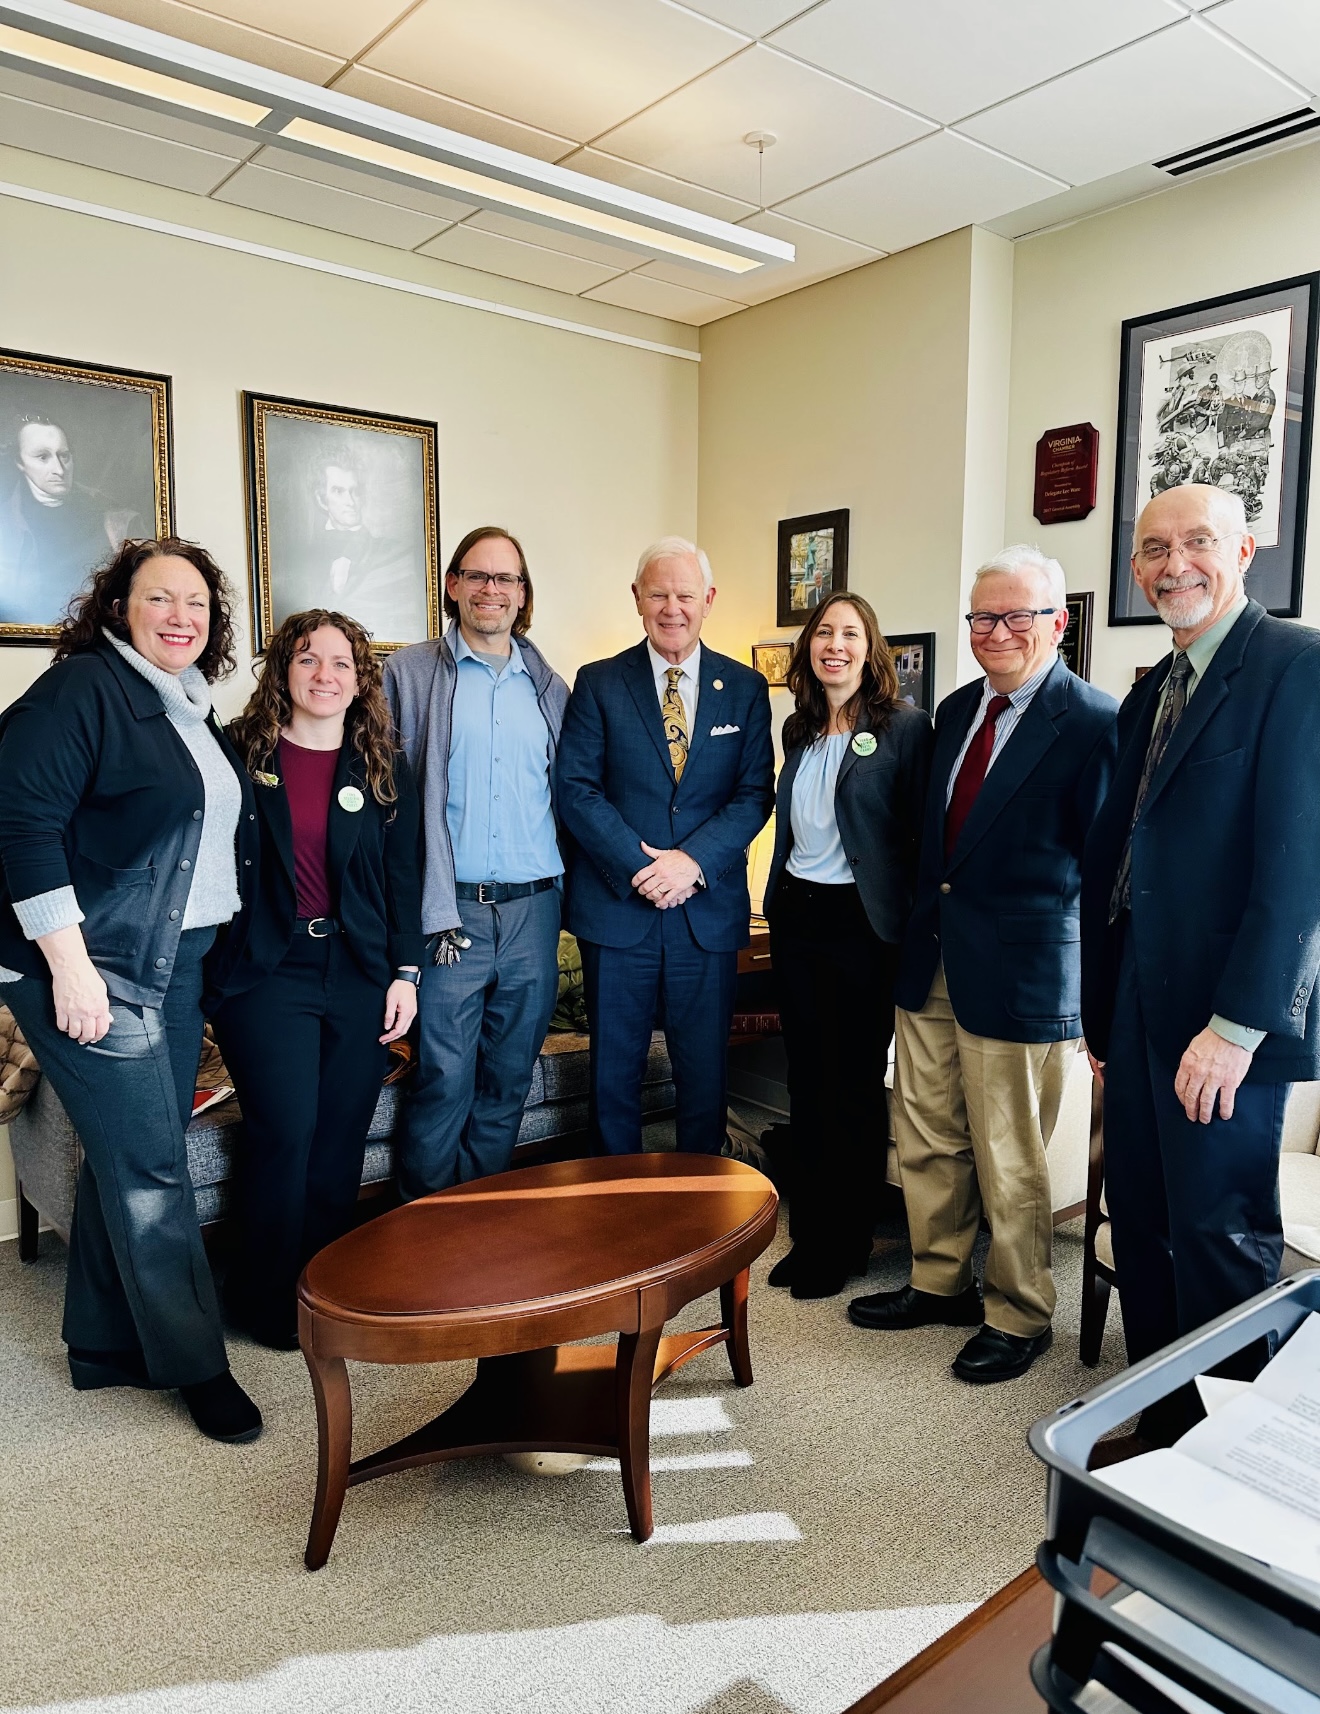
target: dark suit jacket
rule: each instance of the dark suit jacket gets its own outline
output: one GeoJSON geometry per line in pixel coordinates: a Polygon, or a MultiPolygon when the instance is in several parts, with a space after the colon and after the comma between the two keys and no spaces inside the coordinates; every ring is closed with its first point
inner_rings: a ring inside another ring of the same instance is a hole
{"type": "Polygon", "coordinates": [[[896,993],[897,1005],[916,1012],[925,1004],[940,958],[958,1024],[973,1034],[1008,1041],[1045,1043],[1081,1035],[1080,895],[1083,843],[1113,775],[1116,700],[1073,675],[1060,659],[1037,692],[987,775],[947,864],[944,855],[946,797],[953,766],[981,700],[983,679],[958,688],[938,708],[916,902],[908,930],[896,993]]]}
{"type": "Polygon", "coordinates": [[[698,945],[709,951],[731,951],[748,944],[750,909],[746,868],[746,850],[767,819],[772,806],[774,769],[766,679],[736,661],[702,647],[697,710],[682,782],[675,783],[647,646],[644,642],[612,658],[582,667],[566,710],[557,757],[559,810],[576,848],[570,853],[568,927],[584,940],[612,947],[635,946],[648,932],[658,912],[632,889],[631,878],[651,860],[642,849],[643,840],[656,849],[680,848],[701,866],[707,885],[683,909],[698,945]]]}
{"type": "MultiPolygon", "coordinates": [[[[1320,946],[1320,631],[1272,618],[1251,601],[1219,647],[1172,734],[1133,832],[1130,923],[1146,1029],[1159,1054],[1173,1065],[1214,1014],[1269,1033],[1252,1058],[1249,1081],[1320,1080],[1320,1016],[1316,995],[1320,946]]],[[[1083,889],[1084,1033],[1096,1058],[1106,1057],[1117,973],[1117,938],[1108,927],[1109,900],[1132,814],[1157,704],[1172,658],[1168,656],[1129,693],[1119,714],[1119,761],[1116,779],[1087,843],[1083,889]]]]}
{"type": "MultiPolygon", "coordinates": [[[[933,739],[929,715],[906,704],[897,705],[886,728],[876,733],[877,747],[870,756],[860,756],[850,744],[839,767],[835,793],[835,815],[843,847],[871,928],[883,942],[901,942],[912,907],[933,739]]],[[[786,755],[777,786],[775,843],[764,899],[767,914],[792,846],[791,806],[794,783],[806,749],[800,746],[786,755]]],[[[858,731],[874,730],[866,723],[858,731]]]]}
{"type": "MultiPolygon", "coordinates": [[[[407,760],[401,753],[395,759],[396,803],[382,807],[372,795],[350,735],[340,749],[332,790],[327,829],[327,874],[345,940],[356,964],[385,991],[399,965],[423,965],[424,941],[421,930],[420,823],[417,792],[407,760]],[[364,800],[362,809],[351,811],[339,804],[339,793],[346,786],[357,786],[364,800]]],[[[227,958],[226,992],[244,993],[277,967],[291,947],[297,915],[291,812],[283,779],[276,785],[253,783],[261,837],[260,883],[257,895],[235,923],[227,958]]]]}

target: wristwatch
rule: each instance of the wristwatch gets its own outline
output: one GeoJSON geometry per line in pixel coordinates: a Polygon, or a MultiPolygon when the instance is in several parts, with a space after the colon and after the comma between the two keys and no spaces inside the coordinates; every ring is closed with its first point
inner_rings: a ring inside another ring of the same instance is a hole
{"type": "Polygon", "coordinates": [[[396,979],[403,980],[410,983],[419,988],[421,981],[421,969],[409,969],[397,968],[395,974],[396,979]]]}

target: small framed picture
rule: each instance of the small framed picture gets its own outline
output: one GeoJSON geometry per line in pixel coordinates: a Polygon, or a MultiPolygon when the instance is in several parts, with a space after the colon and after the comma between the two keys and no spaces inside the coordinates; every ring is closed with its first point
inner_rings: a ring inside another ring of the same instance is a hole
{"type": "Polygon", "coordinates": [[[899,699],[932,715],[934,710],[935,633],[887,635],[886,642],[899,675],[899,699]]]}
{"type": "Polygon", "coordinates": [[[813,610],[830,593],[847,588],[849,509],[843,509],[780,520],[778,527],[777,625],[782,626],[801,626],[813,610]]]}
{"type": "Polygon", "coordinates": [[[1300,615],[1310,451],[1313,432],[1319,274],[1310,274],[1123,322],[1109,625],[1160,623],[1131,574],[1134,523],[1146,503],[1162,491],[1188,483],[1207,483],[1240,495],[1257,548],[1245,587],[1272,615],[1300,615]]]}
{"type": "Polygon", "coordinates": [[[288,614],[315,607],[341,611],[367,628],[377,649],[387,651],[440,634],[438,555],[436,423],[247,393],[244,402],[255,649],[262,650],[288,614]]]}
{"type": "Polygon", "coordinates": [[[752,647],[752,667],[766,678],[771,688],[786,686],[788,668],[791,660],[794,644],[785,642],[756,643],[752,647]]]}
{"type": "Polygon", "coordinates": [[[164,376],[12,351],[0,351],[0,643],[50,645],[72,598],[96,568],[128,537],[159,537],[173,532],[170,378],[164,376]]]}
{"type": "Polygon", "coordinates": [[[1082,679],[1089,680],[1094,592],[1083,592],[1067,597],[1068,625],[1059,646],[1059,653],[1070,670],[1082,679]]]}

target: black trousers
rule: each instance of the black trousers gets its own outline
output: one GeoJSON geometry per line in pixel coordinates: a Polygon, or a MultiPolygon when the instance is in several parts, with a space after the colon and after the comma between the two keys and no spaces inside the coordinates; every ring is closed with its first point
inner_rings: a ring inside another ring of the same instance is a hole
{"type": "Polygon", "coordinates": [[[780,876],[769,915],[773,972],[787,1057],[792,1141],[789,1174],[790,1236],[809,1262],[854,1264],[868,1256],[884,1182],[888,1136],[885,1071],[894,1029],[894,990],[899,948],[879,939],[870,926],[855,885],[822,885],[804,882],[786,872],[780,876]]]}
{"type": "Polygon", "coordinates": [[[339,934],[318,939],[298,934],[281,964],[254,989],[221,1003],[211,1022],[244,1115],[243,1138],[236,1169],[232,1207],[237,1239],[226,1292],[234,1318],[257,1333],[284,1336],[296,1330],[296,1284],[305,1262],[350,1227],[359,1189],[368,1132],[389,1056],[377,1039],[383,1030],[384,991],[361,972],[339,934]]]}

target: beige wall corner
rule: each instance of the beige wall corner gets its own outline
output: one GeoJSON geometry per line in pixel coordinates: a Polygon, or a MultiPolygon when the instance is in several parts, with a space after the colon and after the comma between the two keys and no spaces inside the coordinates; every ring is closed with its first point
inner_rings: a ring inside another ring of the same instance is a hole
{"type": "Polygon", "coordinates": [[[963,452],[962,577],[956,618],[956,683],[965,682],[980,671],[971,651],[969,630],[962,619],[975,570],[1005,545],[1005,499],[1009,443],[1009,406],[1012,348],[1014,244],[979,228],[971,229],[965,443],[963,452]]]}

